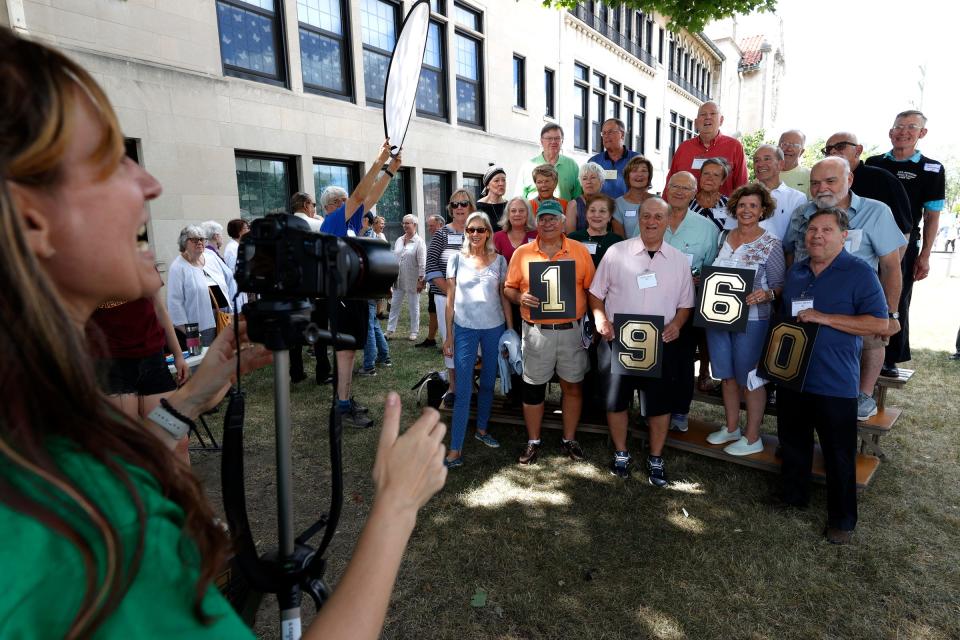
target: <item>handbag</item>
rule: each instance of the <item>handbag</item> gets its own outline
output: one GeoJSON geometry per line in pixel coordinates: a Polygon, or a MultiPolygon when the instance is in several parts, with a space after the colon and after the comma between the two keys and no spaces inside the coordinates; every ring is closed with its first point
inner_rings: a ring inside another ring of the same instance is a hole
{"type": "Polygon", "coordinates": [[[212,291],[208,287],[208,291],[211,301],[216,329],[216,335],[220,335],[222,331],[228,329],[232,323],[231,315],[227,312],[220,310],[215,296],[212,291]]]}

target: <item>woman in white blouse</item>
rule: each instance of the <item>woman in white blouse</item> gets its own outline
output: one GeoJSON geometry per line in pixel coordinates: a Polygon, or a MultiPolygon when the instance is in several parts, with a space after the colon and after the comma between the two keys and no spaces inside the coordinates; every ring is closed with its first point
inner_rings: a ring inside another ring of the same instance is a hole
{"type": "Polygon", "coordinates": [[[402,225],[405,234],[397,239],[393,249],[400,266],[398,277],[392,288],[392,296],[386,336],[390,339],[396,330],[400,315],[402,302],[406,299],[410,317],[410,329],[409,340],[416,341],[418,337],[420,316],[419,296],[425,285],[426,244],[417,233],[417,218],[410,214],[403,216],[402,225]]]}
{"type": "Polygon", "coordinates": [[[213,291],[218,300],[222,310],[228,310],[230,302],[227,296],[230,290],[221,270],[214,265],[211,269],[211,261],[205,254],[205,236],[199,226],[189,225],[180,232],[179,241],[180,254],[171,264],[167,279],[167,306],[172,323],[179,333],[185,333],[185,324],[195,324],[199,325],[201,344],[208,347],[216,336],[216,327],[211,296],[211,287],[217,287],[213,291]]]}

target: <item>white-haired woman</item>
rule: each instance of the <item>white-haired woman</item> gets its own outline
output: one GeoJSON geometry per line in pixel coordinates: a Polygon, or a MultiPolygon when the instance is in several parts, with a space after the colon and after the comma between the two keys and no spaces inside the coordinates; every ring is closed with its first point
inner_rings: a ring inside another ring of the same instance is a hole
{"type": "Polygon", "coordinates": [[[565,213],[565,231],[567,235],[576,231],[586,231],[589,225],[587,219],[587,201],[593,196],[600,193],[605,179],[605,170],[601,165],[595,162],[587,162],[579,168],[579,180],[583,191],[582,195],[571,201],[567,206],[565,213]]]}
{"type": "Polygon", "coordinates": [[[200,332],[200,338],[202,346],[209,346],[216,336],[216,325],[211,297],[212,291],[221,309],[230,304],[227,299],[228,286],[219,269],[208,267],[211,261],[207,258],[204,244],[206,239],[202,229],[195,225],[189,225],[181,230],[179,237],[180,255],[173,261],[168,272],[167,291],[167,306],[169,315],[175,329],[184,334],[186,324],[197,324],[200,332]]]}
{"type": "Polygon", "coordinates": [[[221,224],[213,220],[209,220],[199,225],[206,239],[206,244],[204,253],[208,270],[218,270],[227,286],[223,293],[227,298],[228,303],[226,307],[232,312],[235,294],[237,293],[237,287],[234,277],[233,269],[228,264],[222,253],[226,245],[224,228],[221,224]]]}
{"type": "Polygon", "coordinates": [[[450,257],[447,265],[446,336],[443,347],[445,356],[455,358],[456,386],[450,449],[445,461],[448,467],[462,466],[462,451],[473,390],[473,375],[479,346],[482,357],[482,364],[479,385],[475,438],[495,449],[499,444],[488,432],[487,426],[491,412],[498,357],[498,344],[506,326],[512,328],[510,304],[503,292],[507,269],[507,261],[495,251],[492,240],[493,228],[487,215],[481,211],[469,214],[465,224],[466,239],[460,251],[450,257]]]}
{"type": "Polygon", "coordinates": [[[425,285],[426,245],[417,232],[417,217],[407,213],[402,220],[404,235],[396,240],[393,250],[398,260],[399,266],[398,277],[392,288],[392,295],[386,338],[392,338],[397,328],[403,301],[407,301],[410,320],[410,329],[409,340],[414,341],[418,338],[420,315],[419,297],[425,285]]]}

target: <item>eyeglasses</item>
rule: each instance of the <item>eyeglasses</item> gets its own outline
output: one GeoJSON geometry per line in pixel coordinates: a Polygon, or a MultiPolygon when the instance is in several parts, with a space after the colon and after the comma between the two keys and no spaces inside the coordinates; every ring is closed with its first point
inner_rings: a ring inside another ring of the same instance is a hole
{"type": "Polygon", "coordinates": [[[465,208],[470,205],[470,201],[453,201],[449,203],[451,208],[465,208]]]}
{"type": "Polygon", "coordinates": [[[205,240],[205,238],[189,237],[191,238],[187,238],[187,241],[202,244],[205,240]]]}
{"type": "Polygon", "coordinates": [[[780,148],[785,150],[792,149],[799,149],[803,148],[803,145],[799,143],[790,143],[782,142],[778,144],[780,148]]]}
{"type": "Polygon", "coordinates": [[[601,136],[611,136],[624,133],[619,129],[615,129],[611,130],[601,131],[601,136]]]}
{"type": "Polygon", "coordinates": [[[691,192],[695,190],[695,188],[686,185],[674,184],[669,185],[669,189],[679,191],[691,192]]]}
{"type": "Polygon", "coordinates": [[[837,143],[832,145],[826,145],[821,151],[823,155],[830,155],[832,151],[842,152],[845,147],[850,146],[856,146],[857,143],[852,142],[848,141],[841,141],[837,143]]]}
{"type": "Polygon", "coordinates": [[[486,233],[487,229],[484,227],[469,227],[465,229],[466,233],[471,234],[477,234],[486,233]]]}
{"type": "Polygon", "coordinates": [[[921,125],[915,124],[909,124],[905,125],[901,124],[902,125],[896,125],[892,127],[892,129],[899,132],[905,131],[917,131],[923,128],[921,125]]]}
{"type": "Polygon", "coordinates": [[[545,136],[540,139],[543,141],[553,143],[558,142],[562,142],[563,138],[559,136],[545,136]]]}

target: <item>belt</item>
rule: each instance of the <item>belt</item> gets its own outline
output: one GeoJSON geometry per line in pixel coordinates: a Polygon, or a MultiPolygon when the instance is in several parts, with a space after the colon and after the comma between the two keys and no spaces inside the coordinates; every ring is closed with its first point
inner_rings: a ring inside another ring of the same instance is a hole
{"type": "Polygon", "coordinates": [[[573,329],[575,325],[573,322],[559,323],[555,324],[533,323],[524,320],[524,323],[532,327],[537,327],[541,329],[562,330],[573,329]]]}

